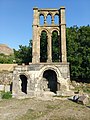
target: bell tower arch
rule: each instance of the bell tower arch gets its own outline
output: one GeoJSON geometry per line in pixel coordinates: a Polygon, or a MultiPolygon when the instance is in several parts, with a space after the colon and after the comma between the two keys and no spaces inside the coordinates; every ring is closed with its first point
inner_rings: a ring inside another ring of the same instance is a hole
{"type": "Polygon", "coordinates": [[[40,63],[40,38],[42,31],[46,31],[47,33],[47,61],[45,62],[50,63],[54,62],[52,60],[52,33],[53,31],[57,31],[58,33],[59,49],[60,54],[59,57],[60,55],[59,59],[60,59],[59,61],[63,63],[67,63],[66,47],[66,28],[65,13],[65,7],[60,7],[59,11],[58,9],[39,9],[36,7],[34,8],[33,9],[33,42],[32,57],[32,62],[33,64],[37,64],[40,63]],[[44,19],[43,25],[40,25],[40,16],[42,15],[44,19]],[[47,21],[48,16],[51,16],[51,24],[48,24],[47,21]],[[55,19],[56,15],[58,18],[58,24],[55,24],[55,19]]]}

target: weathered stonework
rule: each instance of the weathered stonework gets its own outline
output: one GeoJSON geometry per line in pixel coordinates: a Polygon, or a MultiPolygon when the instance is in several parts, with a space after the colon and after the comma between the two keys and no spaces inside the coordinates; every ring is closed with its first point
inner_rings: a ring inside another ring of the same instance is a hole
{"type": "Polygon", "coordinates": [[[70,78],[69,67],[69,63],[67,63],[66,48],[66,32],[65,13],[65,8],[63,7],[62,6],[59,10],[55,9],[43,9],[33,8],[34,15],[33,18],[33,44],[32,55],[33,53],[32,59],[32,63],[31,63],[28,65],[20,65],[16,66],[13,72],[13,96],[16,97],[24,96],[25,97],[40,97],[44,96],[45,93],[51,93],[58,94],[62,91],[69,91],[69,82],[70,78]],[[61,57],[61,61],[56,63],[52,62],[52,41],[51,37],[52,33],[54,30],[58,32],[60,44],[61,57]],[[48,40],[47,49],[48,47],[48,58],[46,63],[41,63],[40,60],[40,37],[41,33],[43,30],[47,32],[48,40]],[[52,21],[51,25],[48,25],[46,21],[47,15],[50,14],[52,19],[52,21]],[[42,27],[39,23],[39,19],[40,15],[43,15],[44,17],[44,24],[42,27]],[[54,22],[54,16],[57,15],[59,16],[59,25],[55,25],[54,22]]]}
{"type": "Polygon", "coordinates": [[[6,84],[9,85],[13,82],[12,81],[13,76],[12,72],[5,71],[1,71],[3,72],[0,72],[0,84],[3,85],[5,84],[6,86],[6,84]]]}
{"type": "Polygon", "coordinates": [[[13,72],[7,71],[3,71],[1,72],[0,70],[0,91],[6,91],[4,92],[12,91],[12,82],[13,76],[13,72]]]}
{"type": "Polygon", "coordinates": [[[58,32],[58,36],[60,36],[59,39],[61,43],[61,51],[60,49],[61,53],[61,62],[67,62],[66,51],[66,29],[65,14],[65,8],[63,7],[62,6],[59,10],[55,9],[43,9],[33,8],[34,13],[33,18],[34,18],[33,21],[33,52],[32,52],[33,54],[32,63],[37,64],[35,63],[40,63],[40,37],[41,33],[43,30],[47,32],[48,40],[48,58],[47,62],[51,62],[52,60],[52,44],[51,46],[52,41],[51,43],[52,39],[51,36],[53,31],[57,31],[58,32]],[[44,17],[44,24],[42,27],[39,23],[39,19],[40,15],[43,15],[44,17]],[[52,21],[51,25],[48,25],[46,21],[46,19],[49,14],[51,15],[52,21]],[[54,24],[54,16],[57,15],[59,16],[59,25],[54,24]]]}

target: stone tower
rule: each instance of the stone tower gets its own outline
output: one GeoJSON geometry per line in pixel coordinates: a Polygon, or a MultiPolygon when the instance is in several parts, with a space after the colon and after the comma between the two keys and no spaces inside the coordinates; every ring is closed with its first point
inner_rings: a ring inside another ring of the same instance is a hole
{"type": "Polygon", "coordinates": [[[43,9],[33,8],[34,15],[33,18],[34,18],[33,21],[33,56],[32,63],[36,64],[39,63],[40,63],[40,38],[41,32],[45,30],[47,32],[48,40],[48,58],[47,62],[52,62],[52,37],[51,39],[52,33],[53,31],[57,31],[59,36],[60,36],[59,38],[60,44],[61,42],[60,47],[61,45],[60,49],[61,48],[60,52],[61,50],[61,62],[63,63],[67,63],[66,48],[66,29],[65,14],[65,7],[61,7],[59,10],[55,9],[43,9]],[[42,26],[38,23],[40,23],[39,21],[40,15],[43,15],[44,17],[44,25],[42,26]],[[58,15],[59,19],[59,25],[55,25],[54,18],[55,15],[58,15]],[[48,25],[46,21],[48,15],[51,15],[51,25],[48,25]]]}
{"type": "Polygon", "coordinates": [[[24,96],[43,96],[48,92],[56,94],[60,94],[60,95],[65,92],[69,91],[69,82],[70,78],[69,69],[69,63],[67,62],[66,47],[66,30],[65,11],[65,7],[61,7],[58,11],[58,9],[39,9],[36,7],[34,8],[33,9],[33,38],[32,57],[32,63],[31,63],[28,65],[19,65],[14,68],[13,77],[13,95],[19,97],[20,95],[24,96]],[[59,59],[61,59],[57,62],[53,62],[52,59],[52,53],[53,55],[52,46],[52,34],[55,30],[56,31],[58,35],[59,47],[59,54],[60,52],[59,59]],[[40,59],[40,42],[41,42],[40,40],[42,32],[42,31],[46,32],[47,38],[47,59],[45,62],[41,62],[40,59]],[[49,26],[47,23],[47,16],[50,15],[51,17],[51,23],[49,26]],[[42,25],[40,25],[40,18],[41,14],[44,18],[44,24],[42,25]],[[58,17],[58,24],[55,24],[55,15],[59,16],[58,17]]]}

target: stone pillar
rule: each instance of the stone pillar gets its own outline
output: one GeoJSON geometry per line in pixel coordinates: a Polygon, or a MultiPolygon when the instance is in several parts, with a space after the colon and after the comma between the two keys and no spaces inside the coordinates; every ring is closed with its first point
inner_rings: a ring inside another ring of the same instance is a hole
{"type": "Polygon", "coordinates": [[[13,73],[13,84],[12,91],[13,97],[15,97],[21,92],[20,87],[19,80],[19,76],[18,72],[14,70],[13,73]]]}
{"type": "Polygon", "coordinates": [[[54,20],[52,18],[52,25],[54,25],[54,20]]]}
{"type": "Polygon", "coordinates": [[[54,25],[54,16],[52,16],[52,25],[54,25]]]}
{"type": "Polygon", "coordinates": [[[63,62],[67,62],[66,48],[66,28],[65,15],[65,7],[61,7],[60,10],[60,18],[61,32],[61,61],[63,62]]]}
{"type": "Polygon", "coordinates": [[[48,38],[48,42],[47,49],[48,57],[47,62],[52,62],[52,37],[49,33],[48,38]]]}
{"type": "Polygon", "coordinates": [[[48,24],[47,23],[46,20],[46,16],[44,16],[44,25],[48,24]]]}
{"type": "Polygon", "coordinates": [[[57,82],[57,91],[60,91],[60,83],[57,82]]]}
{"type": "Polygon", "coordinates": [[[40,62],[40,43],[38,42],[41,42],[37,39],[39,39],[38,32],[39,18],[38,12],[38,8],[33,8],[33,13],[34,11],[33,16],[33,41],[32,54],[33,55],[32,62],[33,63],[35,64],[40,62]]]}

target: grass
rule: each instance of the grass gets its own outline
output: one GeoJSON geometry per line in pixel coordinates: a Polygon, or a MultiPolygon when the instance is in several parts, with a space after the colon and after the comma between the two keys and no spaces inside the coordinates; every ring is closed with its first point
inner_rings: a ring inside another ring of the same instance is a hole
{"type": "Polygon", "coordinates": [[[2,99],[8,99],[12,98],[12,96],[11,92],[3,92],[5,91],[1,92],[1,95],[2,99]]]}
{"type": "Polygon", "coordinates": [[[51,120],[79,120],[73,117],[69,117],[65,118],[63,117],[59,118],[58,116],[54,116],[55,118],[56,119],[52,118],[48,119],[51,120]]]}
{"type": "Polygon", "coordinates": [[[88,93],[90,93],[90,87],[87,88],[86,86],[83,90],[83,92],[88,93]]]}
{"type": "MultiPolygon", "coordinates": [[[[15,120],[90,120],[90,108],[87,107],[83,105],[78,104],[74,102],[67,100],[62,100],[46,101],[41,101],[34,99],[36,100],[32,99],[28,99],[20,100],[12,99],[6,102],[6,100],[1,102],[0,105],[2,108],[3,110],[3,108],[8,106],[9,103],[10,106],[8,107],[9,111],[10,114],[10,110],[12,115],[11,117],[9,115],[10,119],[12,117],[15,117],[15,120]],[[20,112],[20,114],[17,114],[17,112],[20,112]],[[28,107],[27,110],[25,107],[28,107]],[[26,109],[25,110],[25,111],[22,110],[26,109]],[[26,106],[25,105],[26,103],[26,106]]],[[[6,112],[4,109],[4,114],[7,113],[8,113],[8,109],[6,112]]]]}
{"type": "Polygon", "coordinates": [[[39,111],[31,109],[29,109],[26,113],[26,114],[16,119],[17,120],[34,120],[38,118],[42,117],[48,112],[46,111],[39,111]]]}
{"type": "MultiPolygon", "coordinates": [[[[62,101],[58,103],[57,102],[53,104],[53,102],[49,103],[51,102],[45,104],[45,107],[43,111],[41,108],[39,110],[35,109],[27,109],[29,110],[25,113],[27,114],[25,114],[17,119],[15,120],[37,120],[41,119],[40,120],[45,117],[45,116],[49,116],[48,120],[78,120],[77,117],[78,116],[74,116],[74,111],[76,115],[78,113],[79,114],[81,113],[80,117],[79,115],[80,120],[81,118],[80,118],[82,114],[82,113],[82,109],[83,111],[87,109],[86,106],[81,105],[73,102],[72,101],[64,100],[66,101],[62,101]],[[70,109],[71,113],[69,111],[70,109]]],[[[46,118],[44,119],[47,120],[46,118]]],[[[87,120],[87,118],[85,119],[87,120]]]]}
{"type": "Polygon", "coordinates": [[[76,91],[80,91],[84,92],[88,94],[90,94],[90,84],[84,83],[79,84],[77,87],[76,85],[74,86],[76,91]]]}
{"type": "Polygon", "coordinates": [[[47,109],[51,109],[52,110],[56,108],[58,106],[54,105],[47,105],[47,109]]]}

